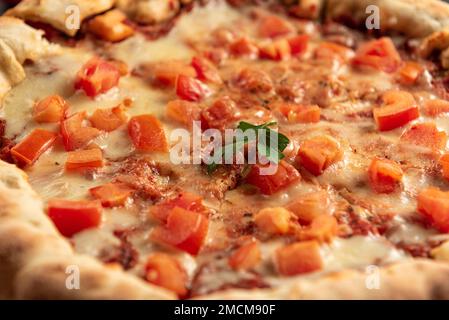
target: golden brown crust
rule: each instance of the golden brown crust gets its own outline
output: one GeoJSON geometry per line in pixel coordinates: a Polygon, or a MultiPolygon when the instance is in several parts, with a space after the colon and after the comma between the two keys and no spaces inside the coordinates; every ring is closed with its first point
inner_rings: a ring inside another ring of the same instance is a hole
{"type": "Polygon", "coordinates": [[[120,270],[109,268],[92,258],[74,253],[70,245],[56,230],[51,222],[44,213],[42,202],[26,181],[26,174],[13,165],[0,162],[0,284],[0,298],[15,299],[172,299],[174,295],[161,288],[150,285],[120,270]],[[65,284],[71,272],[66,273],[68,267],[79,270],[80,289],[73,289],[65,284]]]}

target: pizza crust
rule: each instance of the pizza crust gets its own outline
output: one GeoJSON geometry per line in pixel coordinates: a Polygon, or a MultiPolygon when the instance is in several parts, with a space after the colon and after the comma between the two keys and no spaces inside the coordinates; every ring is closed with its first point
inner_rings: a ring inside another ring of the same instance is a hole
{"type": "Polygon", "coordinates": [[[50,220],[45,215],[42,202],[38,196],[31,188],[26,179],[26,174],[15,166],[4,162],[0,162],[0,284],[0,299],[171,299],[176,298],[173,294],[161,288],[150,285],[141,280],[118,269],[109,268],[92,258],[87,256],[76,254],[67,240],[60,236],[50,220]],[[68,276],[66,269],[72,265],[79,269],[80,281],[80,289],[68,289],[66,283],[68,276]]]}
{"type": "Polygon", "coordinates": [[[63,32],[70,36],[74,36],[78,30],[70,27],[67,25],[66,20],[72,12],[70,9],[72,5],[79,8],[79,13],[80,23],[88,17],[105,11],[113,7],[115,0],[61,0],[57,1],[51,0],[23,0],[16,6],[6,12],[6,15],[14,16],[26,20],[46,23],[63,32]]]}

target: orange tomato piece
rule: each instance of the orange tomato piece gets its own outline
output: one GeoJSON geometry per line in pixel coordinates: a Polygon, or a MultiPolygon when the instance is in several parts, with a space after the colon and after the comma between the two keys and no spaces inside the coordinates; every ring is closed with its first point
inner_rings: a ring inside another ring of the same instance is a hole
{"type": "Polygon", "coordinates": [[[211,92],[206,85],[200,81],[192,77],[188,77],[183,75],[179,75],[176,81],[176,93],[179,98],[184,100],[191,101],[195,102],[200,100],[207,96],[211,92]]]}
{"type": "Polygon", "coordinates": [[[89,189],[90,194],[95,198],[101,201],[102,207],[113,207],[120,206],[124,205],[126,201],[132,194],[135,190],[127,185],[128,184],[117,182],[119,183],[108,183],[100,186],[94,187],[89,189]]]}
{"type": "Polygon", "coordinates": [[[251,170],[245,178],[246,182],[259,188],[259,189],[262,194],[269,195],[273,194],[283,189],[300,180],[301,176],[295,167],[294,167],[282,159],[277,165],[276,171],[270,175],[263,175],[261,169],[265,169],[270,165],[263,165],[257,164],[252,166],[251,170]]]}
{"type": "Polygon", "coordinates": [[[399,164],[394,161],[387,159],[382,159],[377,157],[372,160],[368,170],[368,175],[371,186],[374,191],[378,193],[391,193],[396,189],[400,182],[403,176],[403,172],[399,164]]]}
{"type": "Polygon", "coordinates": [[[293,213],[297,218],[301,224],[309,224],[317,217],[321,215],[329,215],[333,212],[333,207],[328,193],[322,189],[318,191],[304,194],[299,196],[289,203],[287,204],[286,209],[293,213]]]}
{"type": "Polygon", "coordinates": [[[284,60],[290,58],[291,54],[291,50],[290,45],[286,39],[282,39],[272,42],[268,43],[264,45],[259,46],[259,54],[260,58],[262,58],[274,60],[284,60]]]}
{"type": "Polygon", "coordinates": [[[296,56],[303,54],[307,49],[309,38],[310,37],[306,34],[301,34],[303,35],[298,35],[290,38],[287,40],[289,44],[290,48],[290,51],[291,55],[296,56]]]}
{"type": "Polygon", "coordinates": [[[118,85],[121,74],[119,69],[115,65],[97,57],[94,57],[87,62],[80,70],[77,74],[75,82],[75,89],[79,90],[80,89],[84,91],[86,95],[92,98],[98,95],[106,92],[118,85]]]}
{"type": "Polygon", "coordinates": [[[202,81],[209,82],[217,84],[221,84],[222,80],[219,74],[217,69],[210,61],[205,58],[198,56],[196,56],[192,58],[192,62],[191,63],[196,72],[198,78],[202,81]]]}
{"type": "Polygon", "coordinates": [[[124,23],[126,17],[124,13],[117,9],[115,9],[107,12],[92,19],[88,24],[88,30],[95,35],[100,38],[104,40],[112,42],[116,42],[121,41],[133,35],[134,31],[132,27],[124,23]]]}
{"type": "Polygon", "coordinates": [[[154,68],[154,77],[157,83],[165,86],[174,87],[177,79],[180,74],[187,77],[195,77],[196,73],[195,69],[190,65],[186,65],[184,62],[176,61],[169,61],[162,63],[157,64],[154,68]]]}
{"type": "Polygon", "coordinates": [[[330,136],[318,136],[304,141],[300,146],[298,153],[298,162],[311,173],[316,176],[320,175],[331,165],[342,159],[342,151],[339,142],[330,136]]]}
{"type": "Polygon", "coordinates": [[[304,241],[287,245],[276,250],[275,259],[276,264],[279,274],[286,276],[290,276],[318,271],[323,268],[323,263],[320,251],[319,243],[316,241],[304,241]]]}
{"type": "Polygon", "coordinates": [[[135,116],[131,118],[128,124],[128,132],[134,145],[138,150],[143,151],[153,151],[168,152],[168,145],[163,127],[159,120],[152,115],[146,114],[148,115],[143,115],[135,116]]]}
{"type": "Polygon", "coordinates": [[[31,165],[47,150],[53,145],[57,137],[56,133],[42,129],[35,129],[30,133],[21,141],[11,149],[11,155],[14,160],[16,164],[22,167],[31,165]]]}
{"type": "Polygon", "coordinates": [[[444,192],[437,188],[431,187],[421,191],[418,195],[417,202],[418,200],[418,210],[423,216],[427,218],[432,225],[437,229],[442,232],[447,233],[449,232],[449,192],[444,192]]]}
{"type": "Polygon", "coordinates": [[[86,116],[85,112],[81,112],[73,115],[61,122],[60,129],[64,146],[67,151],[72,151],[84,147],[101,133],[98,129],[84,126],[83,121],[85,120],[86,116]]]}
{"type": "Polygon", "coordinates": [[[419,64],[415,62],[409,61],[408,61],[399,69],[398,73],[399,77],[399,81],[403,84],[407,85],[411,85],[415,84],[420,75],[424,72],[424,68],[419,64]]]}
{"type": "Polygon", "coordinates": [[[151,207],[149,211],[150,215],[151,216],[163,222],[166,222],[168,216],[172,209],[176,207],[179,207],[189,211],[193,211],[207,215],[208,211],[206,207],[203,204],[203,199],[198,195],[188,192],[182,192],[176,196],[176,197],[164,200],[151,207]]]}
{"type": "Polygon", "coordinates": [[[304,105],[289,103],[281,103],[279,106],[279,111],[287,118],[289,122],[302,123],[314,123],[319,122],[320,118],[321,110],[317,105],[304,105]]]}
{"type": "Polygon", "coordinates": [[[442,171],[443,177],[447,180],[449,180],[449,153],[445,153],[440,159],[439,162],[442,167],[442,171]]]}
{"type": "Polygon", "coordinates": [[[384,105],[373,110],[373,115],[376,123],[380,131],[388,131],[402,126],[419,117],[419,112],[418,107],[413,97],[410,93],[403,91],[387,91],[383,96],[384,105]]]}
{"type": "Polygon", "coordinates": [[[207,217],[203,214],[183,209],[184,208],[176,207],[170,211],[167,218],[167,222],[165,226],[159,226],[154,229],[151,235],[151,238],[158,243],[165,244],[186,252],[192,255],[197,255],[202,247],[205,241],[208,229],[209,222],[207,217]]]}
{"type": "Polygon", "coordinates": [[[188,279],[187,274],[181,264],[175,258],[163,253],[153,253],[148,259],[145,266],[145,279],[151,283],[169,290],[177,294],[181,299],[187,295],[187,283],[188,279]]]}
{"type": "Polygon", "coordinates": [[[65,170],[74,170],[103,167],[103,158],[102,151],[98,148],[92,148],[92,149],[73,151],[68,153],[67,159],[65,165],[65,170]]]}
{"type": "Polygon", "coordinates": [[[47,213],[61,234],[67,237],[70,237],[77,233],[87,229],[96,227],[100,225],[102,216],[102,209],[100,201],[62,200],[55,199],[48,202],[47,209],[47,213]]]}
{"type": "Polygon", "coordinates": [[[274,38],[275,37],[285,35],[291,33],[293,30],[293,26],[285,20],[277,16],[273,15],[269,15],[262,18],[259,24],[258,29],[259,35],[262,37],[274,38]]]}
{"type": "Polygon", "coordinates": [[[314,57],[320,59],[336,60],[342,63],[351,59],[354,55],[354,51],[351,49],[342,45],[337,44],[332,42],[321,42],[317,47],[314,52],[314,57]]]}
{"type": "Polygon", "coordinates": [[[375,69],[389,73],[393,72],[397,70],[401,63],[401,58],[394,45],[391,39],[387,37],[383,37],[379,39],[372,40],[363,44],[359,47],[353,60],[353,65],[366,66],[371,67],[375,69]]]}
{"type": "Polygon", "coordinates": [[[96,109],[89,119],[93,127],[104,131],[109,132],[114,130],[125,124],[127,120],[127,116],[123,107],[121,105],[108,109],[96,109]]]}
{"type": "Polygon", "coordinates": [[[192,127],[194,121],[199,121],[201,117],[201,109],[198,104],[189,101],[176,99],[176,100],[169,101],[166,107],[166,116],[170,119],[183,124],[188,127],[192,127]]]}
{"type": "Polygon", "coordinates": [[[33,118],[36,122],[41,123],[49,123],[58,122],[64,118],[68,105],[66,101],[62,97],[58,95],[51,95],[41,100],[34,105],[33,110],[33,118]]]}
{"type": "Polygon", "coordinates": [[[307,228],[300,231],[299,236],[300,240],[315,240],[319,242],[319,243],[330,242],[333,238],[337,236],[338,232],[338,222],[333,216],[325,214],[321,214],[314,218],[311,224],[307,228]]]}
{"type": "Polygon", "coordinates": [[[266,208],[259,211],[254,217],[254,221],[257,227],[262,231],[267,234],[272,235],[282,235],[288,233],[290,229],[291,223],[292,213],[286,209],[281,207],[274,208],[266,208]]]}
{"type": "Polygon", "coordinates": [[[247,38],[243,37],[232,42],[229,48],[231,53],[236,56],[244,56],[250,58],[254,58],[258,56],[259,52],[259,50],[257,46],[251,41],[247,38]]]}
{"type": "Polygon", "coordinates": [[[235,270],[249,270],[254,268],[260,263],[261,259],[261,252],[260,247],[258,241],[252,241],[246,244],[245,244],[236,250],[228,259],[228,263],[231,268],[235,270]]]}
{"type": "Polygon", "coordinates": [[[425,113],[430,116],[434,117],[439,115],[443,113],[449,113],[449,101],[448,101],[441,99],[435,99],[433,100],[429,100],[425,101],[424,106],[425,113]]]}
{"type": "Polygon", "coordinates": [[[413,145],[425,147],[437,152],[446,148],[447,136],[445,132],[437,129],[435,123],[431,122],[429,123],[419,123],[414,125],[404,132],[401,136],[400,141],[403,143],[407,143],[413,145]]]}

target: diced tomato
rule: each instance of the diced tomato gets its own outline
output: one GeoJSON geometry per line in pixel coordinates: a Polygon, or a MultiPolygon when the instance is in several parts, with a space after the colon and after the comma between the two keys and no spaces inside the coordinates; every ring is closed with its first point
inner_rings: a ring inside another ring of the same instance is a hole
{"type": "Polygon", "coordinates": [[[260,22],[258,30],[261,37],[266,37],[273,38],[279,36],[285,35],[293,31],[293,27],[285,20],[277,16],[273,15],[268,15],[270,16],[263,17],[260,22]]]}
{"type": "Polygon", "coordinates": [[[421,65],[415,62],[409,61],[408,61],[399,69],[398,73],[399,77],[399,81],[403,84],[408,85],[413,85],[417,80],[422,73],[423,73],[424,69],[421,65]]]}
{"type": "Polygon", "coordinates": [[[181,100],[173,100],[169,101],[166,107],[166,114],[168,118],[175,121],[183,124],[188,127],[192,127],[194,121],[199,121],[201,117],[201,110],[198,104],[189,101],[181,100]]]}
{"type": "Polygon", "coordinates": [[[143,151],[153,151],[168,152],[168,145],[163,127],[159,120],[152,115],[139,115],[131,118],[128,124],[128,132],[136,149],[143,151]]]}
{"type": "Polygon", "coordinates": [[[208,60],[199,56],[194,56],[191,63],[193,67],[196,71],[197,77],[202,81],[218,84],[222,83],[222,80],[220,76],[216,67],[208,60]]]}
{"type": "Polygon", "coordinates": [[[230,53],[236,56],[242,56],[250,58],[255,58],[258,56],[259,50],[257,46],[251,41],[247,38],[243,37],[242,38],[235,40],[230,46],[230,53]]]}
{"type": "Polygon", "coordinates": [[[286,209],[293,213],[297,218],[301,224],[309,224],[317,217],[321,215],[329,215],[333,212],[333,207],[328,193],[324,190],[320,190],[315,192],[307,193],[296,198],[294,200],[287,204],[286,209]]]}
{"type": "Polygon", "coordinates": [[[313,175],[318,176],[322,174],[326,168],[342,159],[342,151],[339,142],[330,136],[318,136],[302,142],[298,154],[298,162],[313,175]]]}
{"type": "Polygon", "coordinates": [[[223,96],[214,101],[212,105],[202,111],[201,115],[202,125],[203,129],[214,128],[221,129],[228,124],[238,120],[241,116],[241,112],[237,109],[237,105],[232,99],[227,96],[223,96]]]}
{"type": "Polygon", "coordinates": [[[287,41],[288,41],[290,48],[291,55],[296,56],[303,54],[306,51],[309,39],[309,37],[306,33],[302,35],[298,35],[288,39],[287,41]]]}
{"type": "Polygon", "coordinates": [[[273,89],[273,82],[269,74],[262,70],[251,68],[243,68],[239,73],[237,79],[237,83],[239,87],[251,93],[258,92],[266,93],[273,89]]]}
{"type": "Polygon", "coordinates": [[[323,263],[318,242],[316,241],[305,241],[291,244],[280,248],[276,251],[275,260],[278,272],[282,275],[287,276],[291,276],[316,271],[323,268],[323,263]]]}
{"type": "Polygon", "coordinates": [[[262,58],[274,60],[284,60],[290,58],[291,55],[290,46],[287,40],[285,39],[281,39],[273,42],[268,43],[259,47],[259,56],[262,58]]]}
{"type": "Polygon", "coordinates": [[[51,95],[41,100],[33,106],[33,118],[36,122],[41,123],[49,123],[58,122],[64,118],[65,113],[68,106],[67,102],[59,95],[51,95]]]}
{"type": "Polygon", "coordinates": [[[61,122],[60,130],[63,139],[63,143],[66,151],[72,151],[84,147],[101,133],[98,129],[90,127],[83,126],[83,121],[85,120],[86,116],[85,112],[81,112],[73,115],[61,122]]]}
{"type": "Polygon", "coordinates": [[[120,206],[124,205],[127,199],[131,196],[134,191],[135,190],[124,183],[116,182],[118,183],[110,183],[95,187],[89,189],[90,194],[95,198],[101,201],[102,207],[113,207],[120,206]]]}
{"type": "Polygon", "coordinates": [[[174,87],[176,85],[176,81],[179,75],[182,75],[186,77],[190,77],[194,78],[196,76],[196,72],[194,68],[190,65],[186,65],[185,63],[178,61],[167,61],[169,62],[160,63],[155,66],[154,71],[154,77],[157,83],[166,86],[174,87]]]}
{"type": "Polygon", "coordinates": [[[388,131],[402,126],[419,117],[419,112],[418,107],[413,97],[410,93],[403,91],[387,91],[383,96],[384,105],[373,110],[373,115],[379,130],[382,131],[388,131]]]}
{"type": "Polygon", "coordinates": [[[382,38],[375,40],[370,41],[363,44],[359,47],[353,60],[353,65],[367,66],[389,73],[393,72],[397,70],[401,63],[401,58],[394,45],[390,38],[386,37],[382,37],[382,38]]]}
{"type": "Polygon", "coordinates": [[[187,284],[188,278],[186,272],[182,266],[175,258],[163,253],[154,253],[149,257],[145,267],[145,278],[148,282],[172,291],[177,294],[180,299],[187,295],[187,284]]]}
{"type": "Polygon", "coordinates": [[[433,226],[442,232],[449,233],[449,192],[444,192],[437,188],[432,187],[422,190],[419,194],[417,199],[418,201],[418,211],[431,222],[433,226]]]}
{"type": "Polygon", "coordinates": [[[108,109],[96,109],[95,111],[89,119],[93,127],[104,131],[109,132],[114,130],[125,124],[127,120],[127,116],[123,107],[121,105],[108,109]]]}
{"type": "Polygon", "coordinates": [[[445,149],[447,140],[447,136],[445,132],[439,130],[433,122],[428,123],[419,123],[414,125],[404,132],[399,140],[403,143],[411,144],[412,145],[425,147],[437,152],[445,149]]]}
{"type": "Polygon", "coordinates": [[[31,165],[47,150],[53,145],[57,137],[56,133],[42,129],[35,129],[30,133],[21,141],[11,149],[11,155],[14,160],[16,164],[22,167],[31,165]]]}
{"type": "Polygon", "coordinates": [[[330,242],[333,238],[337,236],[338,232],[338,222],[333,216],[325,214],[321,214],[314,218],[309,227],[300,230],[299,235],[299,240],[315,240],[319,242],[319,243],[330,242]]]}
{"type": "Polygon", "coordinates": [[[231,268],[235,270],[249,270],[255,267],[260,263],[261,259],[261,252],[259,246],[259,241],[252,241],[246,244],[245,244],[236,250],[229,258],[228,263],[231,268]]]}
{"type": "Polygon", "coordinates": [[[378,158],[377,157],[372,160],[368,170],[368,175],[371,186],[374,191],[378,193],[390,193],[394,191],[397,187],[402,179],[403,173],[400,165],[394,161],[391,160],[378,158]]]}
{"type": "Polygon", "coordinates": [[[290,229],[291,223],[292,214],[287,209],[280,207],[274,208],[266,208],[259,211],[254,217],[254,221],[257,227],[262,231],[267,234],[272,235],[280,235],[288,233],[290,229]]]}
{"type": "Polygon", "coordinates": [[[192,255],[197,255],[204,243],[207,234],[209,221],[207,217],[200,213],[183,209],[179,207],[175,207],[170,212],[167,218],[167,224],[163,227],[159,226],[154,229],[151,238],[157,242],[175,247],[192,255]]]}
{"type": "Polygon", "coordinates": [[[446,180],[449,180],[449,153],[445,153],[440,159],[439,162],[442,168],[442,172],[443,176],[446,180]]]}
{"type": "Polygon", "coordinates": [[[181,192],[177,197],[169,199],[163,201],[158,203],[149,209],[150,215],[155,218],[165,223],[170,212],[173,208],[178,207],[191,211],[207,215],[208,210],[203,204],[203,199],[199,196],[195,194],[187,192],[181,192]]]}
{"type": "Polygon", "coordinates": [[[279,111],[287,118],[289,122],[300,123],[314,123],[319,122],[320,118],[321,110],[317,105],[303,105],[291,103],[281,103],[278,107],[279,111]]]}
{"type": "Polygon", "coordinates": [[[89,31],[96,35],[98,37],[104,40],[112,42],[116,42],[121,41],[129,37],[134,34],[134,30],[129,26],[123,22],[127,19],[124,13],[117,9],[114,9],[96,17],[89,21],[88,26],[89,31]]]}
{"type": "Polygon", "coordinates": [[[249,173],[246,177],[246,182],[255,186],[259,188],[261,193],[266,195],[270,195],[275,193],[289,186],[295,182],[299,181],[301,177],[298,171],[291,165],[282,159],[277,165],[277,168],[274,174],[270,175],[263,175],[261,170],[265,168],[265,169],[270,165],[264,165],[264,166],[257,164],[253,165],[249,173]]]}
{"type": "Polygon", "coordinates": [[[98,148],[91,148],[93,149],[82,150],[69,152],[65,165],[65,170],[76,170],[103,167],[103,158],[102,151],[98,148]]]}
{"type": "Polygon", "coordinates": [[[347,61],[354,57],[354,51],[347,47],[331,42],[321,42],[317,47],[314,52],[314,56],[318,59],[337,60],[342,63],[347,61]]]}
{"type": "Polygon", "coordinates": [[[437,99],[433,100],[427,100],[424,104],[424,108],[427,115],[434,117],[439,115],[442,113],[449,113],[449,101],[444,100],[440,99],[437,99]]]}
{"type": "Polygon", "coordinates": [[[176,93],[178,97],[184,100],[191,101],[198,101],[202,99],[210,93],[210,91],[206,85],[200,81],[196,79],[191,77],[187,77],[183,75],[179,75],[176,82],[176,93]]]}
{"type": "Polygon", "coordinates": [[[85,64],[77,74],[75,82],[75,89],[82,89],[88,97],[93,97],[106,92],[118,85],[121,74],[120,73],[116,66],[108,62],[97,57],[94,57],[85,64]]]}
{"type": "Polygon", "coordinates": [[[49,200],[48,205],[47,213],[61,234],[67,237],[70,237],[77,233],[87,229],[96,227],[100,225],[102,216],[102,209],[100,201],[86,201],[78,200],[80,201],[68,200],[49,200]]]}

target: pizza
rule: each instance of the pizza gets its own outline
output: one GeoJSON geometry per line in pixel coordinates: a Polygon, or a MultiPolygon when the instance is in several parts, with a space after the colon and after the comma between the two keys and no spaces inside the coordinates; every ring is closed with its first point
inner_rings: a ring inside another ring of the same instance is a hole
{"type": "Polygon", "coordinates": [[[296,0],[274,1],[228,0],[71,0],[49,1],[11,1],[10,7],[0,18],[0,275],[0,297],[4,299],[449,299],[449,99],[449,6],[437,0],[296,0]]]}

